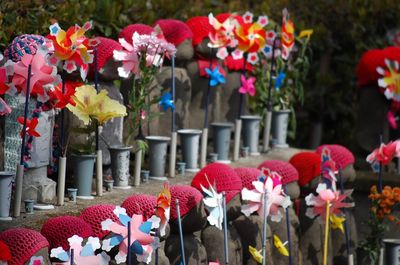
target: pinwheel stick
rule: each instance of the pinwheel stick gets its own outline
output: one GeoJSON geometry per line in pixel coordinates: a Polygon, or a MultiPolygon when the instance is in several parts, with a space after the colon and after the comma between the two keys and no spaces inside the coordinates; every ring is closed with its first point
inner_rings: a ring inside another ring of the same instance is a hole
{"type": "MultiPolygon", "coordinates": [[[[285,209],[286,219],[287,237],[288,241],[289,261],[289,265],[292,265],[292,244],[291,239],[290,226],[291,228],[290,222],[290,218],[289,211],[288,207],[285,209]]],[[[285,185],[285,193],[287,193],[287,190],[285,185]]]]}
{"type": "MultiPolygon", "coordinates": [[[[171,114],[172,118],[171,123],[171,144],[169,162],[169,177],[174,178],[175,176],[176,153],[177,143],[176,121],[176,115],[175,108],[171,108],[171,114]]],[[[172,95],[172,100],[175,104],[176,93],[175,76],[175,55],[173,55],[171,59],[172,65],[171,73],[172,95]]]]}
{"type": "Polygon", "coordinates": [[[327,201],[326,206],[326,210],[325,227],[325,233],[324,244],[323,261],[323,265],[327,265],[328,247],[329,232],[329,228],[330,206],[331,206],[329,201],[327,201]]]}
{"type": "Polygon", "coordinates": [[[229,256],[228,239],[228,232],[227,224],[228,222],[227,217],[226,200],[226,196],[225,192],[222,193],[223,205],[223,220],[224,238],[224,251],[225,265],[228,265],[229,263],[229,256]]]}
{"type": "MultiPolygon", "coordinates": [[[[95,140],[96,146],[96,192],[97,196],[102,196],[103,194],[103,178],[102,157],[102,151],[99,146],[99,125],[97,121],[96,124],[95,140]]],[[[98,77],[98,57],[97,48],[95,48],[94,51],[94,81],[96,92],[98,93],[99,88],[98,87],[99,82],[98,77]]]]}
{"type": "Polygon", "coordinates": [[[70,251],[70,265],[74,265],[74,249],[71,248],[70,251]]]}
{"type": "MultiPolygon", "coordinates": [[[[159,261],[159,248],[156,248],[155,251],[155,265],[158,265],[159,264],[158,259],[159,261]]],[[[159,229],[156,229],[155,232],[155,236],[157,237],[161,236],[160,235],[159,229]]]]}
{"type": "MultiPolygon", "coordinates": [[[[344,226],[345,232],[346,250],[348,258],[348,265],[352,265],[354,263],[353,258],[354,258],[351,252],[351,247],[350,242],[351,238],[350,231],[348,225],[348,221],[347,217],[346,208],[343,208],[344,217],[345,217],[344,223],[345,227],[344,226]]],[[[339,172],[340,186],[341,194],[344,194],[344,186],[342,172],[341,168],[339,168],[339,172]]]]}
{"type": "Polygon", "coordinates": [[[178,226],[180,239],[181,255],[181,264],[186,265],[185,252],[184,245],[183,234],[181,220],[180,210],[179,199],[176,199],[176,208],[178,220],[178,226]]]}
{"type": "MultiPolygon", "coordinates": [[[[58,171],[57,192],[57,204],[61,206],[64,205],[64,196],[65,186],[66,164],[66,147],[64,147],[65,134],[64,129],[64,108],[61,109],[60,118],[60,140],[61,156],[57,159],[59,159],[58,166],[58,171]]],[[[64,80],[65,78],[63,74],[62,79],[62,94],[66,93],[65,92],[65,82],[64,80]]]]}
{"type": "MultiPolygon", "coordinates": [[[[238,92],[239,94],[239,104],[238,119],[240,119],[243,114],[244,103],[245,97],[246,94],[245,94],[238,92]]],[[[244,53],[243,56],[244,62],[243,64],[242,75],[246,75],[247,56],[247,53],[244,53]]]]}
{"type": "Polygon", "coordinates": [[[262,241],[262,255],[263,259],[262,260],[262,265],[266,265],[266,253],[267,235],[267,216],[268,218],[267,210],[267,206],[268,194],[266,190],[263,195],[263,222],[262,241]]]}
{"type": "Polygon", "coordinates": [[[127,224],[128,233],[127,234],[128,245],[127,248],[127,264],[131,265],[131,253],[130,249],[131,245],[131,224],[130,220],[127,224]]]}
{"type": "Polygon", "coordinates": [[[28,107],[30,92],[31,69],[31,65],[29,63],[28,69],[27,84],[25,101],[24,112],[24,119],[22,131],[21,156],[19,165],[17,165],[16,174],[16,178],[15,199],[13,215],[15,217],[19,217],[20,215],[21,202],[22,194],[23,176],[24,172],[24,157],[25,149],[26,133],[28,113],[28,107]]]}

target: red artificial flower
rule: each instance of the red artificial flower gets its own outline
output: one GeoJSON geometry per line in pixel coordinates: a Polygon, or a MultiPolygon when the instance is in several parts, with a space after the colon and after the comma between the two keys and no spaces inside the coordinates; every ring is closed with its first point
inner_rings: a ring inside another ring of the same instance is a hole
{"type": "Polygon", "coordinates": [[[391,162],[394,157],[394,156],[399,157],[400,155],[400,142],[398,141],[393,141],[395,142],[390,141],[386,146],[383,142],[380,147],[375,149],[372,153],[368,155],[366,161],[372,164],[378,162],[383,164],[381,165],[387,165],[391,162]]]}
{"type": "MultiPolygon", "coordinates": [[[[34,117],[36,118],[28,119],[27,118],[26,125],[26,134],[30,136],[36,137],[40,137],[40,134],[35,130],[37,125],[38,125],[38,118],[34,117]]],[[[17,119],[19,123],[23,125],[25,120],[24,117],[21,116],[17,119]]],[[[21,139],[24,135],[22,129],[20,133],[21,139]]]]}
{"type": "Polygon", "coordinates": [[[59,109],[63,109],[64,108],[69,104],[73,106],[77,105],[73,99],[75,92],[76,88],[81,86],[85,84],[78,82],[66,82],[65,85],[65,90],[63,94],[62,89],[62,84],[60,84],[54,88],[54,90],[50,92],[50,96],[54,102],[56,102],[54,107],[59,109]]]}

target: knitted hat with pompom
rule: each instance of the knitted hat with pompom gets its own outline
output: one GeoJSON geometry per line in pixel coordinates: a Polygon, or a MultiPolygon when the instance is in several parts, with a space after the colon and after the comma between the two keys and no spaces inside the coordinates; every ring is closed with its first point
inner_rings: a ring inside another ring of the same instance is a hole
{"type": "Polygon", "coordinates": [[[281,180],[282,184],[287,184],[293,182],[298,181],[299,177],[299,174],[294,166],[289,163],[284,161],[278,160],[268,160],[263,162],[263,163],[259,165],[258,169],[262,170],[262,168],[267,168],[278,173],[282,178],[281,180]]]}
{"type": "Polygon", "coordinates": [[[171,197],[171,201],[170,218],[172,221],[178,218],[176,206],[176,199],[179,199],[180,213],[181,217],[185,216],[185,215],[199,204],[203,198],[203,195],[196,189],[190,186],[186,185],[175,185],[170,187],[171,197]]]}
{"type": "Polygon", "coordinates": [[[175,45],[176,47],[185,40],[188,39],[192,39],[193,35],[192,31],[191,30],[188,26],[188,25],[181,21],[173,19],[161,19],[157,21],[156,20],[155,25],[158,25],[161,29],[166,40],[171,43],[175,45]]]}
{"type": "Polygon", "coordinates": [[[212,28],[212,27],[209,22],[208,17],[202,16],[198,16],[196,17],[190,18],[190,19],[186,21],[186,23],[189,27],[191,30],[193,34],[192,42],[193,46],[197,46],[204,38],[208,37],[209,34],[212,28]]]}
{"type": "Polygon", "coordinates": [[[241,168],[236,168],[234,169],[237,174],[241,179],[243,188],[246,188],[250,190],[254,189],[254,187],[252,183],[253,181],[257,181],[260,176],[261,176],[261,172],[260,170],[256,168],[251,168],[243,167],[241,168]]]}
{"type": "Polygon", "coordinates": [[[132,45],[132,37],[135,32],[136,32],[141,35],[149,35],[153,32],[153,28],[150,26],[143,24],[137,23],[139,24],[131,24],[122,29],[119,35],[119,38],[124,38],[128,43],[132,45]]]}
{"type": "MultiPolygon", "coordinates": [[[[99,70],[106,64],[108,60],[113,59],[113,51],[116,50],[122,50],[122,46],[116,41],[115,40],[103,37],[97,37],[94,39],[96,39],[98,43],[96,47],[97,47],[97,70],[99,70]]],[[[91,64],[91,68],[95,69],[94,68],[94,64],[91,64]]],[[[89,46],[92,50],[94,47],[89,46]]]]}
{"type": "Polygon", "coordinates": [[[150,218],[151,216],[155,214],[155,209],[157,202],[157,201],[156,197],[152,195],[142,194],[135,194],[125,199],[121,206],[122,207],[126,209],[128,215],[131,216],[135,214],[138,214],[143,215],[143,219],[146,220],[150,218]]]}
{"type": "Polygon", "coordinates": [[[90,225],[93,231],[94,235],[100,239],[102,239],[108,235],[110,231],[103,230],[102,227],[101,222],[105,221],[106,219],[110,219],[115,222],[119,219],[118,218],[114,213],[115,205],[109,204],[102,204],[98,205],[95,205],[88,207],[81,212],[80,218],[90,225]]]}
{"type": "Polygon", "coordinates": [[[354,156],[350,150],[345,147],[341,145],[333,144],[329,145],[322,145],[317,148],[316,151],[317,154],[321,155],[322,152],[324,148],[327,148],[330,152],[331,158],[335,163],[337,167],[343,169],[350,165],[354,164],[355,160],[354,156]]]}

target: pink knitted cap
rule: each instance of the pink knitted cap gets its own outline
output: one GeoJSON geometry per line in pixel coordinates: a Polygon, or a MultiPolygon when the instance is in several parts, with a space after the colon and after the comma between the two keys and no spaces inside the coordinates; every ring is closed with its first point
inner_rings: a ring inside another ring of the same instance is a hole
{"type": "Polygon", "coordinates": [[[187,185],[175,185],[170,187],[171,196],[171,200],[170,219],[175,221],[178,217],[176,209],[176,199],[179,199],[180,213],[181,217],[185,216],[188,212],[198,205],[203,198],[202,194],[199,191],[192,187],[187,185]]]}
{"type": "Polygon", "coordinates": [[[12,258],[8,263],[10,265],[20,265],[24,264],[37,252],[42,248],[49,247],[49,243],[43,235],[36,231],[24,228],[12,228],[7,230],[0,233],[0,240],[4,242],[9,248],[11,252],[12,258]]]}
{"type": "Polygon", "coordinates": [[[146,220],[155,214],[155,208],[157,203],[156,199],[157,200],[155,196],[151,195],[143,194],[135,194],[125,199],[121,206],[122,207],[126,209],[128,215],[131,216],[134,214],[139,214],[143,215],[144,220],[146,220]]]}
{"type": "Polygon", "coordinates": [[[80,218],[75,216],[58,216],[60,217],[49,218],[43,225],[41,230],[41,234],[48,240],[51,248],[56,248],[61,246],[65,250],[69,250],[69,245],[68,238],[72,237],[73,235],[77,235],[83,238],[87,238],[94,235],[93,231],[90,225],[80,218]]]}
{"type": "Polygon", "coordinates": [[[331,158],[336,164],[336,165],[342,169],[343,169],[349,165],[354,164],[355,160],[354,156],[350,150],[345,147],[341,145],[333,144],[329,145],[323,145],[319,146],[316,150],[316,153],[320,155],[325,147],[329,149],[330,150],[331,158]]]}
{"type": "Polygon", "coordinates": [[[190,19],[186,21],[186,23],[191,30],[193,34],[192,42],[193,46],[197,46],[204,38],[208,37],[210,31],[211,31],[212,27],[209,23],[208,17],[202,16],[199,16],[191,18],[190,19]]]}
{"type": "MultiPolygon", "coordinates": [[[[97,70],[99,70],[105,65],[108,60],[113,58],[113,51],[116,50],[122,50],[122,46],[116,41],[115,40],[103,37],[97,37],[95,38],[98,42],[97,49],[97,70]]],[[[91,66],[94,70],[94,64],[91,64],[91,66]]],[[[90,46],[91,50],[95,47],[90,46]]]]}
{"type": "Polygon", "coordinates": [[[299,177],[299,175],[295,167],[289,163],[284,161],[278,160],[267,160],[258,166],[258,169],[267,168],[278,173],[282,178],[281,180],[282,184],[287,184],[293,182],[298,181],[299,177]]]}
{"type": "Polygon", "coordinates": [[[183,22],[178,20],[172,19],[161,19],[157,21],[156,21],[155,25],[159,25],[161,29],[166,40],[171,43],[175,45],[176,47],[185,40],[188,39],[192,39],[193,35],[193,34],[190,28],[183,22]]]}
{"type": "Polygon", "coordinates": [[[192,181],[191,185],[197,189],[202,192],[201,185],[206,188],[210,187],[209,186],[209,181],[211,185],[215,185],[218,193],[225,191],[227,204],[235,195],[240,194],[242,187],[242,181],[233,168],[225,164],[219,163],[212,163],[201,169],[194,177],[192,181]]]}
{"type": "Polygon", "coordinates": [[[243,188],[246,188],[250,190],[254,189],[254,187],[252,184],[252,182],[258,180],[258,179],[261,175],[261,171],[260,170],[256,168],[243,167],[241,168],[236,168],[234,169],[237,174],[241,179],[243,188]]]}
{"type": "Polygon", "coordinates": [[[153,32],[153,28],[150,26],[143,24],[137,23],[139,24],[131,24],[122,29],[119,35],[119,38],[124,38],[128,43],[132,44],[132,37],[135,32],[136,32],[141,35],[146,34],[144,35],[149,35],[153,32]]]}
{"type": "Polygon", "coordinates": [[[93,231],[94,235],[100,239],[102,239],[108,235],[110,231],[106,231],[102,229],[101,222],[105,221],[107,219],[112,219],[115,223],[118,219],[118,218],[114,213],[115,205],[109,204],[104,204],[100,205],[95,205],[88,207],[81,212],[80,218],[90,225],[93,231]]]}

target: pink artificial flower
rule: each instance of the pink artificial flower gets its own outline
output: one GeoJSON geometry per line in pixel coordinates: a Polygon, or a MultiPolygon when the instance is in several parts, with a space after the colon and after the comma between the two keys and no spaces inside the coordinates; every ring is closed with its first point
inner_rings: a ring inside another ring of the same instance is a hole
{"type": "Polygon", "coordinates": [[[250,96],[254,96],[256,93],[256,89],[254,85],[256,78],[255,77],[251,77],[247,79],[246,78],[244,75],[241,75],[241,83],[242,85],[239,89],[239,93],[245,94],[249,94],[250,96]]]}
{"type": "Polygon", "coordinates": [[[387,117],[388,121],[391,128],[393,129],[397,129],[398,126],[397,125],[396,117],[394,116],[393,112],[389,111],[388,110],[387,117]]]}
{"type": "Polygon", "coordinates": [[[388,165],[392,160],[395,156],[400,158],[400,142],[397,140],[393,142],[389,142],[386,146],[384,143],[381,143],[380,147],[375,149],[372,153],[367,156],[366,161],[370,163],[371,164],[378,163],[382,163],[382,165],[388,165]]]}
{"type": "Polygon", "coordinates": [[[118,67],[118,73],[120,77],[127,78],[129,77],[132,72],[135,75],[139,74],[139,58],[137,52],[133,46],[127,42],[124,38],[120,38],[119,41],[122,46],[125,50],[120,51],[118,50],[114,50],[113,52],[113,56],[116,61],[122,61],[122,67],[118,67]]]}
{"type": "Polygon", "coordinates": [[[342,195],[339,191],[335,191],[327,188],[327,185],[324,183],[320,183],[316,190],[319,195],[317,196],[311,193],[305,198],[307,206],[311,207],[307,208],[306,215],[311,219],[317,216],[320,216],[320,221],[325,222],[327,204],[330,203],[330,215],[333,214],[337,215],[341,214],[341,208],[347,208],[355,206],[353,203],[349,203],[343,202],[346,198],[346,197],[350,196],[353,190],[346,190],[342,195]]]}

